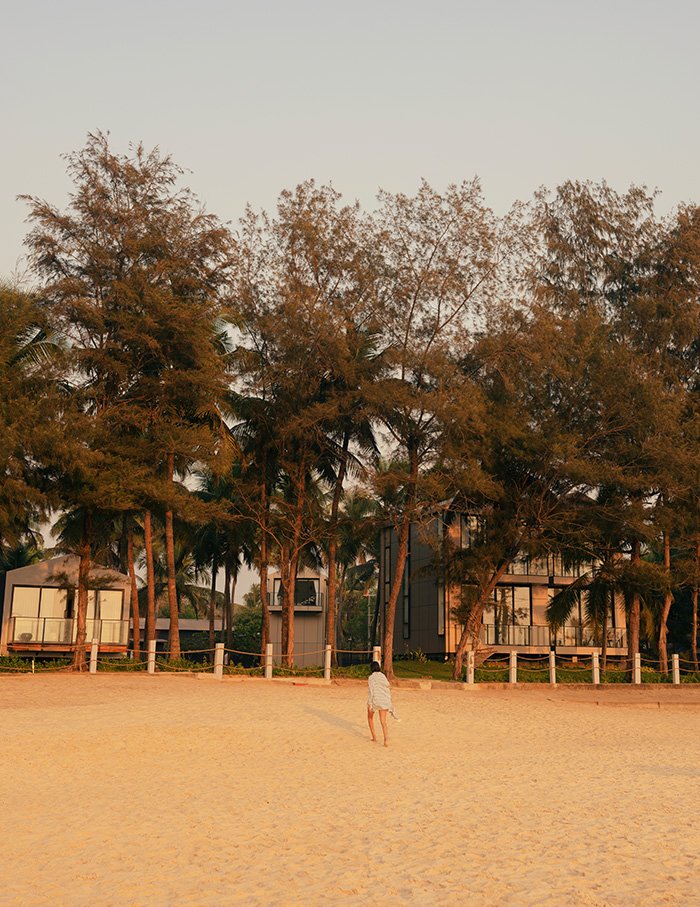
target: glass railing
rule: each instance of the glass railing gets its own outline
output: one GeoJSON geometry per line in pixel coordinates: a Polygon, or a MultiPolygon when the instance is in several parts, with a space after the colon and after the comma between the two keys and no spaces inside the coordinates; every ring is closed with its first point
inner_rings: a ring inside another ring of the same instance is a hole
{"type": "Polygon", "coordinates": [[[597,644],[591,631],[585,628],[578,626],[565,626],[558,629],[555,636],[555,645],[565,647],[595,647],[597,644]]]}
{"type": "MultiPolygon", "coordinates": [[[[10,623],[9,643],[21,647],[61,645],[70,646],[75,644],[77,637],[77,622],[73,619],[12,617],[10,623]]],[[[129,633],[129,620],[96,620],[86,620],[86,641],[89,646],[94,638],[99,641],[100,645],[126,647],[128,643],[129,633]]]]}
{"type": "Polygon", "coordinates": [[[527,646],[534,645],[548,645],[549,628],[513,625],[482,625],[481,632],[481,640],[487,645],[527,646]],[[548,639],[539,642],[539,631],[545,631],[548,639]]]}
{"type": "MultiPolygon", "coordinates": [[[[558,647],[600,648],[601,644],[592,631],[582,627],[566,626],[558,629],[554,637],[547,626],[525,626],[484,624],[481,628],[480,637],[483,644],[491,646],[526,646],[549,647],[554,643],[558,647]]],[[[609,648],[627,648],[627,630],[612,628],[607,632],[607,644],[609,648]]]]}
{"type": "MultiPolygon", "coordinates": [[[[602,643],[601,637],[588,628],[577,626],[566,626],[558,629],[555,638],[555,646],[560,647],[577,647],[600,648],[602,643]]],[[[611,648],[627,648],[627,630],[612,628],[607,631],[607,646],[611,648]]]]}
{"type": "Polygon", "coordinates": [[[551,556],[538,558],[518,557],[509,565],[506,571],[506,575],[523,575],[571,578],[572,580],[586,571],[591,565],[575,565],[565,567],[560,558],[556,556],[551,556]]]}

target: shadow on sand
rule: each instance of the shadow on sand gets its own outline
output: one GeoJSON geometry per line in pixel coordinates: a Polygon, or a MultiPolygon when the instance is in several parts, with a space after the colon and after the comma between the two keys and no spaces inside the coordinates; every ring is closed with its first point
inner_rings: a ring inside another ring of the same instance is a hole
{"type": "Polygon", "coordinates": [[[357,723],[353,723],[323,710],[307,706],[303,706],[303,710],[324,722],[349,732],[357,736],[362,737],[367,736],[357,723]]]}

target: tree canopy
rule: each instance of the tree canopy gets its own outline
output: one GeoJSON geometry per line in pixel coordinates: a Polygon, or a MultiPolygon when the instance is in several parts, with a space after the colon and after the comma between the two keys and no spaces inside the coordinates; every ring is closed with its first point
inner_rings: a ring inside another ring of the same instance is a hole
{"type": "MultiPolygon", "coordinates": [[[[465,648],[476,639],[489,595],[515,557],[550,553],[599,565],[580,588],[588,594],[591,621],[605,621],[612,589],[629,599],[630,652],[639,651],[642,610],[654,612],[656,646],[663,666],[673,602],[689,596],[693,601],[690,643],[697,658],[697,598],[700,575],[700,406],[700,213],[691,203],[659,218],[654,196],[641,186],[619,193],[606,184],[570,181],[499,218],[487,207],[477,179],[439,191],[423,182],[414,196],[379,192],[376,211],[343,204],[338,190],[309,181],[282,193],[273,216],[248,209],[235,229],[225,226],[182,185],[183,171],[168,157],[137,144],[126,155],[112,152],[108,136],[98,133],[65,159],[74,186],[66,210],[27,195],[31,228],[27,241],[35,283],[30,292],[0,286],[0,469],[0,554],[30,541],[38,521],[59,510],[81,525],[73,543],[84,565],[102,549],[97,537],[111,526],[124,570],[143,550],[148,569],[148,634],[153,634],[155,584],[172,620],[171,655],[179,654],[178,616],[185,597],[201,606],[194,580],[207,577],[211,640],[217,607],[233,634],[235,576],[245,558],[261,573],[261,648],[269,639],[268,568],[278,569],[283,593],[283,652],[290,662],[294,651],[294,584],[302,563],[325,564],[330,571],[327,637],[335,647],[348,571],[358,567],[380,525],[393,525],[398,544],[383,621],[384,666],[391,675],[395,614],[407,573],[410,528],[447,503],[489,525],[469,550],[440,550],[440,569],[466,590],[455,674],[465,648]],[[191,547],[192,582],[177,585],[191,547]],[[225,591],[220,604],[216,579],[223,570],[225,591]]],[[[567,612],[565,595],[550,606],[553,624],[567,612]]]]}

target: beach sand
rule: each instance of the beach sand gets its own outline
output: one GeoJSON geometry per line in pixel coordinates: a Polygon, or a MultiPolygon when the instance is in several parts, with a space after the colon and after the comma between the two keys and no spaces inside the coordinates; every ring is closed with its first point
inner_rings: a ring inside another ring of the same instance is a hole
{"type": "Polygon", "coordinates": [[[398,905],[486,907],[651,907],[700,905],[700,835],[698,813],[700,691],[527,689],[394,689],[393,697],[401,722],[389,721],[389,749],[370,743],[366,720],[366,684],[349,682],[327,686],[250,680],[221,682],[189,676],[101,675],[0,676],[2,794],[0,866],[0,905],[18,907],[257,907],[314,907],[318,905],[398,905]]]}

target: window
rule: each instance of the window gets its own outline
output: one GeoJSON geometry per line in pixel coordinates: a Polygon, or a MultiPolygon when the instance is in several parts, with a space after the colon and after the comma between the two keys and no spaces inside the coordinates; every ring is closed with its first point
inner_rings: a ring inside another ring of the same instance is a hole
{"type": "Polygon", "coordinates": [[[391,535],[389,531],[385,529],[384,536],[383,578],[384,585],[383,598],[384,607],[385,609],[390,598],[391,588],[391,535]]]}
{"type": "Polygon", "coordinates": [[[473,515],[461,515],[461,547],[464,549],[476,546],[484,541],[485,527],[485,520],[481,517],[473,515]]]}
{"type": "MultiPolygon", "coordinates": [[[[318,589],[319,579],[296,579],[295,586],[295,608],[303,608],[316,607],[321,603],[318,594],[318,589]]],[[[274,578],[274,585],[273,598],[274,604],[278,607],[282,607],[283,603],[282,597],[283,592],[280,578],[274,578]]]]}
{"type": "Polygon", "coordinates": [[[411,593],[411,585],[409,581],[410,571],[412,540],[411,534],[409,531],[406,558],[404,567],[402,589],[400,594],[402,598],[403,624],[403,639],[410,639],[410,615],[411,593]]]}
{"type": "Polygon", "coordinates": [[[67,615],[68,599],[68,591],[57,587],[31,587],[13,586],[11,615],[15,617],[32,618],[64,619],[67,615]]]}
{"type": "Polygon", "coordinates": [[[531,625],[531,598],[529,586],[504,585],[496,587],[492,600],[485,608],[483,616],[483,624],[494,627],[493,638],[493,644],[529,645],[529,633],[531,625]]]}
{"type": "Polygon", "coordinates": [[[443,636],[445,633],[445,584],[441,579],[438,583],[437,592],[437,606],[438,610],[437,617],[437,632],[439,636],[443,636]]]}
{"type": "Polygon", "coordinates": [[[41,591],[40,587],[26,587],[16,586],[13,588],[12,601],[12,608],[11,613],[13,617],[38,618],[40,597],[41,591]]]}
{"type": "MultiPolygon", "coordinates": [[[[576,627],[581,628],[585,622],[585,616],[582,611],[581,595],[580,591],[575,594],[573,604],[569,615],[565,622],[567,627],[576,627]]],[[[563,591],[567,587],[563,586],[555,586],[549,588],[548,592],[550,601],[557,594],[563,591]]]]}
{"type": "Polygon", "coordinates": [[[119,590],[99,590],[98,594],[99,608],[99,615],[101,620],[120,620],[122,617],[123,593],[119,590]]]}
{"type": "Polygon", "coordinates": [[[550,557],[549,576],[574,577],[580,576],[581,571],[581,566],[576,564],[565,566],[560,555],[554,555],[550,557]]]}
{"type": "Polygon", "coordinates": [[[512,575],[528,575],[530,572],[529,560],[527,557],[517,556],[509,565],[506,572],[512,575]]]}
{"type": "Polygon", "coordinates": [[[295,607],[315,607],[317,604],[317,591],[316,586],[318,581],[311,579],[297,579],[295,586],[295,607]]]}
{"type": "Polygon", "coordinates": [[[517,626],[531,626],[530,586],[523,586],[506,585],[495,587],[493,599],[485,608],[483,622],[487,623],[517,626]]]}

